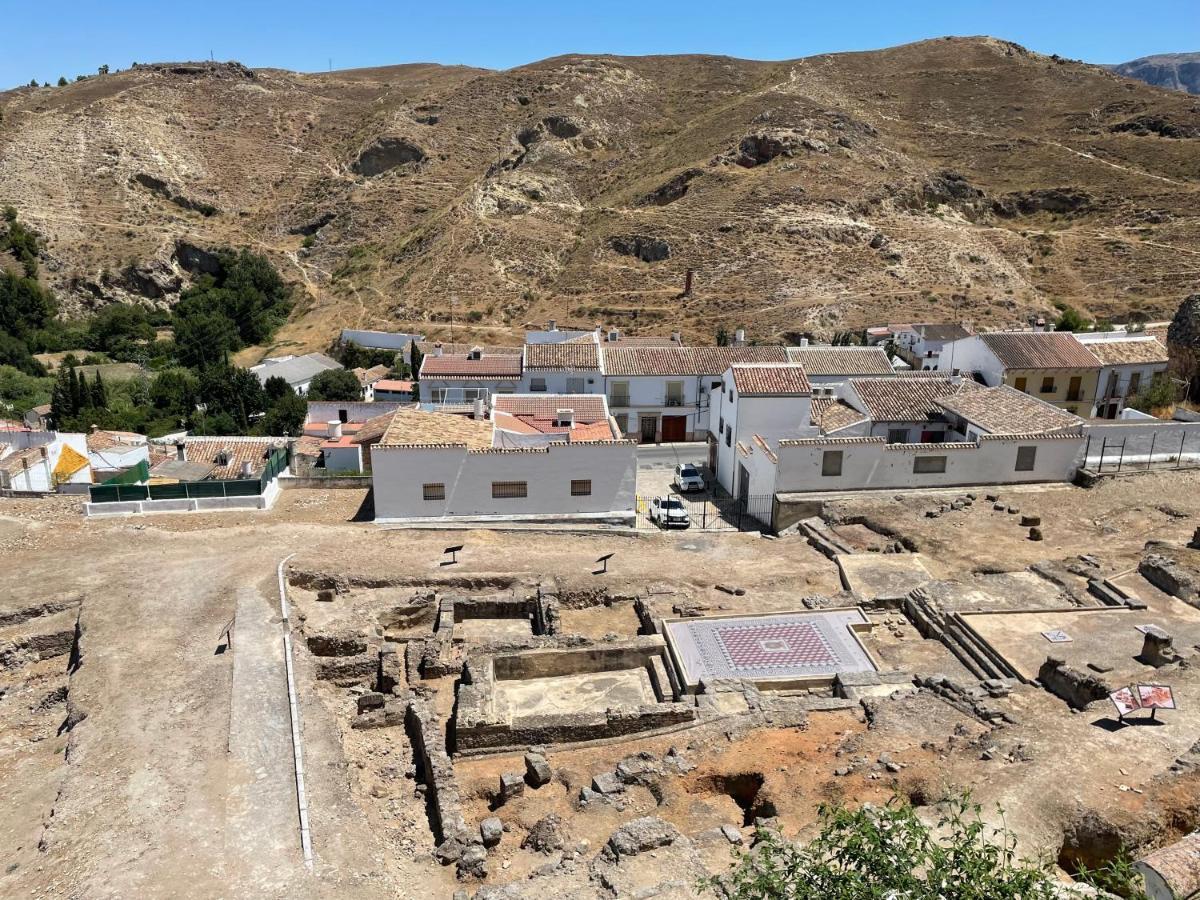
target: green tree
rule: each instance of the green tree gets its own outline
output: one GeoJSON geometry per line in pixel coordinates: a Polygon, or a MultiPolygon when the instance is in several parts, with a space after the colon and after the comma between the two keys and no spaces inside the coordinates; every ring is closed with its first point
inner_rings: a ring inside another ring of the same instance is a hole
{"type": "Polygon", "coordinates": [[[1088,330],[1089,324],[1078,310],[1073,307],[1065,304],[1061,309],[1061,313],[1055,324],[1056,330],[1070,332],[1080,332],[1088,330]]]}
{"type": "Polygon", "coordinates": [[[318,373],[309,384],[308,396],[311,400],[350,401],[360,400],[362,395],[362,389],[357,377],[350,371],[343,369],[330,369],[318,373]]]}
{"type": "Polygon", "coordinates": [[[279,397],[270,408],[259,424],[261,432],[266,435],[277,436],[294,436],[301,433],[307,413],[307,403],[289,389],[286,394],[279,397]]]}
{"type": "Polygon", "coordinates": [[[410,342],[410,361],[409,365],[414,383],[419,379],[419,374],[423,359],[423,354],[416,341],[410,342]]]}
{"type": "Polygon", "coordinates": [[[99,369],[95,373],[94,380],[90,390],[90,406],[103,409],[108,407],[108,395],[99,369]]]}
{"type": "Polygon", "coordinates": [[[273,404],[277,402],[288,394],[294,394],[294,392],[286,380],[280,376],[269,376],[264,383],[264,390],[268,403],[273,404]]]}
{"type": "Polygon", "coordinates": [[[1151,383],[1141,388],[1137,394],[1128,400],[1127,405],[1138,411],[1150,414],[1156,410],[1169,408],[1173,406],[1178,399],[1176,386],[1172,379],[1162,374],[1156,374],[1151,383]]]}
{"type": "Polygon", "coordinates": [[[205,309],[199,304],[177,312],[174,328],[176,351],[179,361],[184,365],[194,369],[201,370],[224,363],[229,354],[241,346],[235,323],[219,311],[205,309]]]}
{"type": "Polygon", "coordinates": [[[728,346],[730,342],[730,334],[724,326],[720,326],[716,331],[715,336],[715,342],[717,346],[728,346]]]}
{"type": "Polygon", "coordinates": [[[74,416],[77,410],[74,394],[71,387],[70,378],[74,371],[65,367],[60,369],[52,391],[50,418],[56,428],[74,416]]]}
{"type": "Polygon", "coordinates": [[[154,407],[165,415],[180,416],[188,416],[194,413],[199,386],[198,378],[187,369],[171,368],[157,373],[150,384],[149,397],[154,407]]]}
{"type": "MultiPolygon", "coordinates": [[[[257,376],[245,369],[226,365],[218,365],[205,370],[200,374],[199,389],[199,398],[206,406],[206,418],[215,418],[224,415],[233,424],[234,433],[249,433],[252,418],[265,409],[265,396],[257,376]]],[[[216,433],[232,433],[224,430],[216,433]]]]}
{"type": "Polygon", "coordinates": [[[103,64],[98,67],[98,75],[105,75],[109,74],[109,67],[107,64],[103,64]]]}
{"type": "Polygon", "coordinates": [[[145,310],[137,306],[114,302],[104,307],[88,321],[85,344],[88,349],[104,352],[113,358],[126,361],[135,356],[141,347],[155,339],[155,331],[145,310]]]}
{"type": "Polygon", "coordinates": [[[1055,879],[1048,865],[1022,860],[1016,856],[1014,835],[1005,829],[986,826],[980,816],[981,809],[966,796],[948,801],[935,829],[922,822],[908,801],[896,798],[883,807],[852,810],[839,806],[822,806],[820,813],[820,834],[806,846],[797,846],[771,831],[759,830],[755,847],[741,855],[737,865],[727,874],[704,882],[705,886],[726,900],[854,900],[897,898],[908,900],[1053,900],[1057,895],[1055,879]]]}
{"type": "Polygon", "coordinates": [[[22,413],[42,404],[49,402],[54,381],[47,377],[32,376],[12,366],[0,364],[0,401],[12,404],[14,408],[22,413]]]}
{"type": "Polygon", "coordinates": [[[75,367],[71,365],[68,369],[68,383],[71,399],[72,414],[77,414],[89,404],[89,396],[87,387],[84,377],[78,375],[75,367]]]}
{"type": "Polygon", "coordinates": [[[4,210],[5,229],[0,234],[0,251],[10,251],[22,264],[27,278],[33,278],[37,273],[37,262],[39,247],[37,234],[18,220],[16,209],[7,205],[4,210]]]}
{"type": "Polygon", "coordinates": [[[57,82],[57,86],[61,87],[66,86],[68,82],[65,76],[60,76],[57,82]]]}
{"type": "Polygon", "coordinates": [[[31,354],[28,345],[17,337],[4,333],[0,333],[0,365],[13,367],[30,376],[40,376],[45,374],[45,369],[31,354]]]}
{"type": "Polygon", "coordinates": [[[38,87],[38,82],[36,78],[33,78],[29,83],[29,87],[36,88],[38,87]]]}

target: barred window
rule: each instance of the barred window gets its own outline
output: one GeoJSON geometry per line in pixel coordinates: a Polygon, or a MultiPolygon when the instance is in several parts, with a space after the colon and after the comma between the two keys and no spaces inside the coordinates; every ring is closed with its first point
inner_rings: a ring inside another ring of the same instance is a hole
{"type": "Polygon", "coordinates": [[[836,477],[842,475],[843,459],[843,451],[824,451],[822,459],[822,476],[831,476],[836,477]]]}
{"type": "Polygon", "coordinates": [[[444,483],[427,483],[423,485],[423,499],[427,501],[436,500],[445,500],[445,487],[444,483]]]}
{"type": "Polygon", "coordinates": [[[1035,468],[1037,446],[1019,446],[1017,452],[1015,471],[1033,471],[1035,468]]]}
{"type": "Polygon", "coordinates": [[[571,480],[571,496],[590,496],[592,493],[592,481],[589,479],[585,480],[571,480]]]}
{"type": "Polygon", "coordinates": [[[492,497],[495,499],[506,499],[527,498],[527,482],[523,481],[499,481],[497,482],[492,482],[492,497]]]}
{"type": "Polygon", "coordinates": [[[946,462],[947,458],[944,456],[918,456],[914,458],[913,472],[919,474],[925,474],[944,473],[946,470],[946,462]]]}

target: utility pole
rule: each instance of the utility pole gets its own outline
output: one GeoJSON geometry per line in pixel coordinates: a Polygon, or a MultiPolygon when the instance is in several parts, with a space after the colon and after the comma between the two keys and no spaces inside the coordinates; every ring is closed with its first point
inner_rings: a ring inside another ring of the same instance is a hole
{"type": "Polygon", "coordinates": [[[450,315],[450,343],[454,343],[455,310],[458,302],[458,295],[452,295],[450,299],[451,310],[450,315]]]}

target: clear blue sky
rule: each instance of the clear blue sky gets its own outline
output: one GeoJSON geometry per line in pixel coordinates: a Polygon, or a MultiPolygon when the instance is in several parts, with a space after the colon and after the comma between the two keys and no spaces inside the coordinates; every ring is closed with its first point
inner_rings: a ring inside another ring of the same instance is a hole
{"type": "Polygon", "coordinates": [[[253,67],[280,67],[304,71],[345,68],[423,61],[505,68],[568,52],[632,54],[704,52],[760,59],[784,59],[829,52],[878,48],[935,36],[987,34],[1020,42],[1034,50],[1097,62],[1118,62],[1153,53],[1200,50],[1200,0],[1160,0],[1152,4],[1131,0],[992,0],[983,3],[970,0],[847,0],[813,3],[806,0],[708,3],[604,0],[582,3],[558,0],[448,2],[300,0],[291,3],[217,0],[183,3],[170,0],[58,0],[0,0],[0,88],[94,72],[101,63],[124,69],[134,62],[207,58],[235,59],[253,67]]]}

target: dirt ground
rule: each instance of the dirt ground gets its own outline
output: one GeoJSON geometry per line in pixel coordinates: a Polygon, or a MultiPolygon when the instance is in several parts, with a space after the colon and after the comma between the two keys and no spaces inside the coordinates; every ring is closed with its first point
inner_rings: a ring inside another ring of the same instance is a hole
{"type": "MultiPolygon", "coordinates": [[[[628,637],[638,628],[630,597],[647,597],[656,615],[671,616],[680,605],[711,612],[784,610],[842,590],[838,567],[794,535],[773,540],[754,534],[379,530],[361,519],[361,491],[285,491],[272,511],[85,520],[73,499],[0,500],[0,552],[8,589],[0,600],[0,856],[0,892],[7,896],[421,896],[448,897],[463,884],[436,862],[424,802],[407,773],[413,756],[404,728],[350,729],[361,687],[338,685],[321,674],[324,662],[296,640],[296,673],[315,864],[310,874],[300,852],[279,627],[276,564],[291,553],[293,569],[343,574],[382,585],[328,605],[297,589],[294,600],[303,628],[363,622],[362,611],[394,606],[413,591],[384,584],[555,577],[575,597],[604,586],[611,602],[563,604],[562,633],[628,637]],[[443,566],[443,548],[464,543],[457,566],[443,566]],[[597,557],[614,551],[608,575],[593,575],[597,557]],[[746,589],[742,597],[715,590],[718,582],[746,589]]],[[[705,867],[719,867],[729,860],[729,843],[712,842],[713,828],[730,823],[749,836],[755,816],[775,816],[786,835],[807,833],[823,801],[880,802],[897,792],[922,806],[963,787],[1020,834],[1022,852],[1080,856],[1079,845],[1109,850],[1115,835],[1151,846],[1200,823],[1200,792],[1190,776],[1167,771],[1200,740],[1200,673],[1195,667],[1170,670],[1180,710],[1155,727],[1117,727],[1102,710],[1078,711],[1032,685],[996,701],[1015,721],[998,728],[924,690],[867,700],[857,708],[811,713],[802,725],[749,728],[736,722],[593,746],[546,749],[555,780],[493,811],[498,776],[522,768],[520,755],[457,758],[455,769],[469,822],[499,814],[509,832],[491,858],[488,884],[557,885],[557,896],[612,896],[567,857],[518,849],[524,835],[547,814],[561,815],[575,860],[593,858],[614,828],[640,815],[657,815],[693,839],[705,867]],[[685,763],[649,787],[632,785],[617,803],[578,805],[577,795],[594,775],[641,751],[661,761],[673,746],[685,763]]],[[[1134,569],[1148,540],[1185,543],[1200,521],[1200,474],[1188,471],[1106,481],[1095,488],[1007,491],[1004,500],[1042,518],[1046,541],[1031,542],[1018,517],[980,500],[969,509],[924,517],[940,500],[914,495],[839,500],[829,512],[867,547],[880,532],[908,537],[935,576],[1050,609],[1060,588],[1025,571],[1030,564],[1094,555],[1107,575],[1134,569]]],[[[944,646],[921,638],[898,611],[880,609],[869,645],[883,668],[968,677],[944,646]]],[[[371,625],[399,639],[429,628],[428,623],[371,625]]],[[[440,716],[453,712],[453,685],[433,684],[440,716]]]]}

